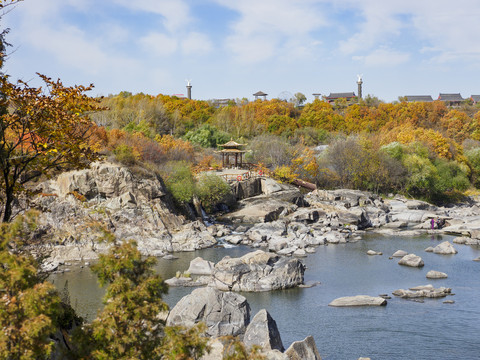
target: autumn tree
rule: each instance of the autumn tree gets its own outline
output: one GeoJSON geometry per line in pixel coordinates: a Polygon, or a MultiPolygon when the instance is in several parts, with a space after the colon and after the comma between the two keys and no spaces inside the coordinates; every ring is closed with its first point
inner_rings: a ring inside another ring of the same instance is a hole
{"type": "Polygon", "coordinates": [[[58,293],[53,284],[42,280],[38,273],[38,267],[36,261],[29,256],[24,256],[18,253],[19,246],[35,227],[35,216],[29,212],[26,217],[18,216],[13,223],[4,223],[0,225],[0,341],[0,358],[12,360],[43,359],[49,359],[55,343],[49,337],[57,328],[64,310],[58,293]]]}
{"type": "Polygon", "coordinates": [[[89,113],[99,109],[97,101],[87,96],[85,92],[91,90],[93,86],[77,86],[67,87],[62,84],[60,80],[55,81],[43,75],[39,75],[45,84],[44,88],[38,88],[30,87],[27,83],[20,81],[16,84],[11,83],[5,75],[0,80],[0,93],[4,95],[0,100],[0,107],[7,109],[6,113],[0,115],[0,199],[3,204],[3,222],[8,222],[12,216],[12,207],[15,196],[25,189],[25,184],[43,174],[49,175],[53,169],[70,168],[82,168],[88,166],[89,162],[97,159],[97,154],[88,142],[89,137],[94,126],[88,117],[89,113]]]}
{"type": "Polygon", "coordinates": [[[102,254],[97,264],[92,267],[93,272],[97,275],[101,285],[108,285],[104,299],[105,306],[96,319],[84,328],[84,332],[79,335],[79,342],[83,345],[80,350],[82,356],[89,359],[137,359],[141,360],[170,359],[196,359],[208,350],[206,337],[202,336],[205,328],[202,324],[189,329],[180,327],[166,328],[161,313],[168,310],[167,304],[163,302],[162,296],[167,293],[167,286],[159,275],[154,273],[153,267],[156,262],[154,257],[142,257],[134,241],[116,242],[112,234],[105,232],[106,239],[114,242],[108,254],[102,254]]]}

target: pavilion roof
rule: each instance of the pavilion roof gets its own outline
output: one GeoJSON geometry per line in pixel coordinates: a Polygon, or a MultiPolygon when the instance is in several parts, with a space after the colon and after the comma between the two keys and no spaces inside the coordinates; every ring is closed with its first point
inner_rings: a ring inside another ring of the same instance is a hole
{"type": "Polygon", "coordinates": [[[259,91],[253,94],[255,96],[265,96],[269,95],[261,91],[259,91]]]}
{"type": "Polygon", "coordinates": [[[438,100],[447,101],[463,101],[464,99],[462,97],[460,93],[440,93],[438,99],[438,100]]]}
{"type": "Polygon", "coordinates": [[[219,146],[226,148],[230,148],[234,147],[238,148],[238,147],[246,145],[247,144],[241,144],[236,142],[231,139],[231,140],[224,144],[219,144],[219,146]]]}
{"type": "Polygon", "coordinates": [[[432,96],[430,95],[406,95],[405,98],[406,98],[408,102],[432,102],[433,100],[432,96]]]}
{"type": "Polygon", "coordinates": [[[246,150],[242,150],[233,148],[226,148],[228,149],[223,149],[219,151],[215,151],[218,153],[246,153],[246,150]]]}
{"type": "Polygon", "coordinates": [[[480,95],[471,95],[471,97],[470,97],[472,101],[476,102],[480,102],[480,95]]]}

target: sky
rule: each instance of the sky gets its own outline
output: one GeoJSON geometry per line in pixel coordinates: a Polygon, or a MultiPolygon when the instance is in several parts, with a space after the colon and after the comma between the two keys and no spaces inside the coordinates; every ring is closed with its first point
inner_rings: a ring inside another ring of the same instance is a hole
{"type": "Polygon", "coordinates": [[[302,0],[24,0],[1,17],[2,29],[11,28],[7,40],[12,46],[3,70],[14,80],[20,79],[35,87],[41,85],[36,72],[55,79],[60,78],[65,85],[96,85],[91,96],[117,94],[121,91],[150,94],[186,95],[186,80],[192,80],[192,99],[253,99],[253,92],[264,91],[270,98],[286,98],[300,91],[312,102],[314,93],[326,95],[332,92],[357,92],[357,75],[363,75],[363,96],[369,94],[389,102],[406,95],[431,95],[435,100],[439,93],[461,93],[464,98],[480,92],[480,0],[302,0]]]}

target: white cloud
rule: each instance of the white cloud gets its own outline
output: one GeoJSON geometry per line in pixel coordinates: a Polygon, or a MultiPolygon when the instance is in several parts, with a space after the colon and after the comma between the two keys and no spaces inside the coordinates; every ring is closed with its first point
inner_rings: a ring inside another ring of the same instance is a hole
{"type": "Polygon", "coordinates": [[[186,35],[181,41],[181,45],[183,53],[189,55],[202,55],[206,54],[210,52],[212,48],[212,44],[208,37],[204,34],[196,32],[191,32],[186,35]]]}
{"type": "Polygon", "coordinates": [[[150,34],[140,39],[140,42],[145,50],[145,51],[153,54],[157,56],[164,56],[173,54],[177,49],[178,45],[178,41],[174,38],[160,33],[150,33],[150,34]]]}
{"type": "Polygon", "coordinates": [[[407,0],[398,1],[368,0],[359,1],[352,0],[336,0],[345,9],[354,9],[362,20],[354,30],[359,31],[349,38],[340,42],[340,50],[347,54],[353,54],[365,50],[371,49],[396,40],[399,36],[408,33],[424,44],[417,52],[425,48],[435,48],[439,53],[438,59],[451,59],[466,57],[480,58],[480,44],[477,40],[477,35],[480,31],[480,8],[477,0],[458,0],[454,5],[448,0],[436,0],[434,7],[430,1],[407,0]]]}
{"type": "Polygon", "coordinates": [[[218,3],[239,13],[240,18],[231,25],[231,34],[225,39],[226,47],[234,56],[238,60],[245,62],[259,62],[264,61],[276,55],[285,55],[281,50],[292,46],[283,46],[288,43],[306,44],[312,42],[311,33],[328,23],[323,14],[317,9],[318,1],[306,0],[293,1],[289,0],[265,0],[261,1],[251,0],[239,1],[217,0],[218,3]]]}
{"type": "Polygon", "coordinates": [[[410,60],[410,56],[408,53],[404,53],[397,51],[386,49],[381,48],[375,50],[369,54],[364,56],[354,56],[352,60],[362,61],[368,66],[389,66],[393,67],[404,63],[410,60]]]}
{"type": "Polygon", "coordinates": [[[130,0],[114,0],[116,3],[134,11],[143,11],[149,13],[161,15],[164,19],[163,23],[166,29],[171,33],[178,31],[187,26],[191,23],[192,19],[188,5],[182,0],[138,0],[134,1],[130,0]]]}

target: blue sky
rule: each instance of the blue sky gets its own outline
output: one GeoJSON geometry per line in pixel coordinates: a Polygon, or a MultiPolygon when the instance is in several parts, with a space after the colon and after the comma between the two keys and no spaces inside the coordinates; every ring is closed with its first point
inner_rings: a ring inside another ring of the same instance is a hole
{"type": "Polygon", "coordinates": [[[331,0],[47,0],[25,0],[2,18],[2,27],[12,28],[7,40],[14,46],[3,70],[14,79],[21,79],[35,86],[40,85],[34,73],[38,72],[53,78],[60,78],[66,85],[94,83],[95,89],[90,95],[116,94],[121,91],[142,92],[150,94],[186,94],[186,79],[192,79],[192,97],[198,99],[231,98],[253,98],[252,94],[259,90],[266,92],[271,99],[287,93],[303,92],[309,101],[313,100],[312,93],[321,93],[357,91],[357,74],[363,74],[363,95],[370,94],[390,102],[404,95],[432,95],[435,99],[439,93],[459,92],[465,97],[480,93],[480,20],[480,2],[476,0],[331,0]]]}

